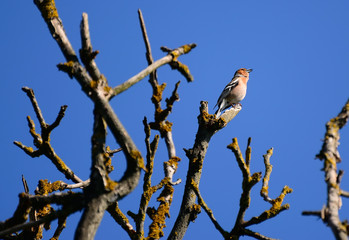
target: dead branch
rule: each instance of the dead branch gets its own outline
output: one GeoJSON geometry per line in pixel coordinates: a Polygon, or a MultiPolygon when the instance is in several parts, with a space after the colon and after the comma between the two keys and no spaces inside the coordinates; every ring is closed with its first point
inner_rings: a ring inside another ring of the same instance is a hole
{"type": "Polygon", "coordinates": [[[88,20],[88,16],[86,12],[82,14],[82,19],[80,27],[80,31],[82,47],[79,52],[80,54],[80,58],[89,74],[94,81],[98,81],[99,78],[100,80],[101,74],[94,60],[97,55],[100,51],[92,51],[92,46],[90,36],[88,20]]]}
{"type": "Polygon", "coordinates": [[[211,209],[205,204],[198,187],[193,178],[191,184],[195,193],[198,198],[198,202],[204,209],[210,218],[215,227],[222,235],[224,239],[238,239],[242,236],[246,235],[258,239],[271,240],[272,238],[267,237],[251,230],[246,228],[249,226],[260,223],[274,217],[282,211],[289,208],[289,204],[281,205],[286,194],[287,194],[293,191],[289,187],[285,186],[280,196],[275,199],[271,199],[268,195],[268,184],[269,179],[272,167],[269,160],[273,150],[271,148],[264,157],[265,161],[266,175],[263,179],[263,186],[261,192],[264,200],[272,204],[272,207],[268,210],[264,211],[260,216],[254,217],[248,221],[244,221],[244,216],[250,205],[251,199],[250,194],[253,186],[261,180],[261,173],[255,173],[251,175],[250,171],[251,149],[250,145],[251,141],[251,138],[248,139],[248,144],[246,149],[245,160],[243,157],[236,138],[234,138],[232,143],[226,147],[233,151],[243,176],[242,187],[243,191],[240,198],[240,208],[233,229],[229,232],[225,231],[214,217],[211,209]]]}
{"type": "Polygon", "coordinates": [[[207,205],[203,199],[201,195],[198,187],[194,181],[192,181],[193,188],[197,197],[198,197],[198,202],[201,207],[204,208],[205,211],[209,217],[216,228],[222,235],[225,239],[229,237],[229,232],[225,231],[220,225],[216,219],[213,214],[213,212],[207,205]]]}
{"type": "MultiPolygon", "coordinates": [[[[337,174],[337,163],[341,162],[340,155],[338,149],[340,136],[339,131],[341,128],[345,126],[349,118],[349,100],[348,100],[338,115],[326,123],[326,131],[323,145],[320,153],[316,155],[316,158],[324,161],[323,171],[325,172],[325,181],[327,185],[327,203],[320,215],[323,222],[329,226],[337,240],[347,240],[349,233],[349,228],[347,223],[341,221],[339,217],[339,211],[342,203],[341,196],[344,191],[340,191],[340,183],[344,172],[340,171],[337,174]]],[[[318,211],[304,211],[302,215],[312,215],[319,216],[318,211]]]]}
{"type": "Polygon", "coordinates": [[[28,95],[40,124],[41,128],[41,134],[37,133],[35,129],[35,125],[29,116],[27,117],[28,123],[30,129],[30,133],[34,139],[34,145],[39,149],[34,150],[30,147],[25,146],[21,142],[15,141],[14,144],[20,148],[31,157],[38,157],[44,155],[51,160],[58,170],[64,174],[66,178],[71,180],[76,183],[84,182],[78,177],[74,173],[56,153],[51,145],[50,140],[50,135],[53,130],[57,127],[64,116],[65,111],[68,107],[66,105],[62,106],[55,121],[50,125],[45,122],[44,118],[40,109],[33,90],[27,87],[23,87],[22,90],[28,95]]]}
{"type": "Polygon", "coordinates": [[[196,199],[196,195],[194,190],[192,180],[198,187],[201,178],[203,162],[205,157],[209,142],[214,133],[225,127],[237,114],[241,109],[232,109],[225,112],[220,119],[215,119],[213,115],[208,114],[208,103],[203,101],[202,100],[200,108],[200,114],[198,117],[198,121],[199,125],[195,140],[194,146],[188,150],[184,149],[189,160],[189,166],[183,198],[180,210],[175,223],[170,233],[169,240],[182,239],[188,227],[190,222],[194,219],[197,214],[194,207],[196,199]],[[227,117],[225,119],[223,115],[227,117]]]}
{"type": "Polygon", "coordinates": [[[184,54],[189,53],[192,49],[196,47],[196,44],[188,44],[180,47],[172,51],[166,56],[156,61],[140,72],[123,83],[116,87],[114,87],[113,92],[114,90],[113,96],[117,95],[121,93],[129,88],[144,78],[155,70],[163,65],[170,63],[175,59],[181,55],[184,54]]]}
{"type": "Polygon", "coordinates": [[[19,203],[15,212],[12,218],[8,219],[4,222],[0,222],[0,237],[6,236],[12,233],[22,230],[38,226],[45,223],[50,223],[51,221],[60,217],[68,216],[72,213],[82,209],[84,201],[81,193],[74,193],[70,192],[68,193],[57,193],[50,195],[46,196],[38,195],[33,195],[22,193],[19,196],[19,203]],[[62,210],[54,211],[43,217],[37,220],[31,221],[26,223],[28,214],[32,210],[30,209],[37,210],[48,204],[54,204],[63,205],[62,210]]]}
{"type": "Polygon", "coordinates": [[[268,195],[268,184],[270,175],[272,168],[270,164],[270,158],[272,154],[272,149],[268,150],[266,155],[264,155],[264,160],[266,172],[263,180],[263,184],[261,192],[261,195],[265,201],[269,202],[272,205],[270,209],[265,211],[257,217],[253,217],[247,221],[244,220],[244,216],[246,212],[250,205],[251,200],[250,193],[253,186],[258,182],[259,182],[262,176],[260,172],[251,175],[250,170],[250,156],[251,151],[250,147],[251,139],[248,140],[248,144],[246,152],[246,162],[243,157],[241,152],[236,138],[234,138],[232,143],[226,147],[232,150],[235,155],[237,161],[240,169],[242,172],[243,178],[242,187],[243,191],[240,198],[240,207],[235,224],[233,228],[230,233],[230,239],[239,238],[240,236],[247,235],[253,237],[257,239],[272,239],[246,228],[247,227],[256,224],[260,223],[276,216],[282,211],[289,209],[289,204],[282,205],[285,196],[293,191],[293,190],[286,186],[283,189],[280,195],[275,199],[271,199],[268,195]]]}

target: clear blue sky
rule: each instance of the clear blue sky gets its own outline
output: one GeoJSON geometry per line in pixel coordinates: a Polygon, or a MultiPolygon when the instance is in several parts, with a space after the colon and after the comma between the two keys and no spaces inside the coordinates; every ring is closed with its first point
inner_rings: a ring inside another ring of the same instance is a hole
{"type": "MultiPolygon", "coordinates": [[[[189,66],[195,80],[188,84],[183,77],[166,66],[158,70],[159,82],[167,82],[167,97],[178,80],[182,81],[179,89],[180,101],[175,104],[170,120],[174,122],[173,133],[178,155],[182,160],[175,178],[185,179],[188,162],[182,149],[192,147],[197,129],[197,118],[200,100],[208,101],[211,113],[218,97],[237,69],[242,67],[253,68],[248,85],[247,97],[242,101],[243,109],[228,126],[213,137],[205,159],[200,190],[206,202],[212,209],[217,219],[226,230],[230,230],[234,224],[241,192],[241,174],[233,155],[226,147],[235,136],[244,151],[248,137],[252,137],[252,171],[264,171],[262,155],[271,147],[275,148],[271,160],[274,167],[270,183],[270,196],[274,198],[279,194],[284,185],[290,186],[295,191],[284,199],[292,207],[273,219],[250,228],[269,237],[284,239],[334,239],[331,230],[315,217],[301,217],[302,210],[320,210],[326,202],[326,189],[321,161],[313,159],[321,147],[327,121],[338,113],[349,96],[349,3],[343,0],[335,1],[314,0],[310,1],[222,1],[218,2],[188,1],[76,1],[57,1],[57,8],[70,40],[77,53],[80,46],[79,26],[82,12],[88,12],[93,48],[100,51],[96,61],[101,71],[107,78],[111,86],[116,86],[146,67],[145,50],[138,21],[137,8],[142,9],[155,60],[165,55],[160,51],[160,45],[175,48],[187,43],[197,43],[197,48],[179,60],[189,66]]],[[[12,215],[18,203],[18,194],[23,191],[20,175],[24,174],[32,194],[39,179],[65,180],[46,157],[32,159],[11,143],[16,139],[29,146],[33,146],[25,117],[29,115],[36,120],[29,100],[21,90],[24,85],[33,88],[47,122],[53,122],[61,105],[68,105],[66,115],[61,124],[52,134],[52,144],[59,156],[83,179],[89,178],[90,160],[90,140],[92,129],[92,104],[83,93],[75,80],[70,80],[66,74],[58,71],[56,65],[64,60],[59,48],[50,35],[46,25],[32,1],[0,1],[2,91],[0,98],[2,103],[0,149],[2,154],[0,174],[1,189],[0,220],[4,220],[12,215]]],[[[146,79],[113,100],[112,104],[117,114],[144,155],[145,153],[143,127],[141,121],[145,115],[152,121],[153,109],[150,100],[152,90],[146,79]]],[[[203,211],[189,229],[184,239],[222,239],[203,211]]],[[[106,213],[95,239],[127,239],[125,233],[106,213]]],[[[349,126],[341,131],[341,143],[339,150],[343,160],[339,168],[346,170],[341,187],[349,191],[349,126]]],[[[174,201],[165,232],[167,236],[176,218],[183,191],[184,183],[175,187],[174,201]]],[[[270,207],[259,198],[260,183],[252,193],[252,207],[248,210],[246,220],[270,207]]],[[[120,202],[122,209],[136,212],[141,192],[141,184],[135,191],[120,202]]],[[[157,156],[153,184],[158,183],[163,176],[162,163],[168,158],[162,141],[157,156]]],[[[81,213],[70,217],[61,239],[71,239],[81,213]]],[[[114,157],[115,172],[112,176],[118,180],[125,169],[124,157],[120,154],[114,157]]],[[[349,217],[349,201],[343,198],[343,206],[340,212],[341,221],[349,217]]],[[[113,149],[118,147],[109,135],[108,143],[113,149]]],[[[44,235],[46,240],[53,235],[52,231],[44,235]]]]}

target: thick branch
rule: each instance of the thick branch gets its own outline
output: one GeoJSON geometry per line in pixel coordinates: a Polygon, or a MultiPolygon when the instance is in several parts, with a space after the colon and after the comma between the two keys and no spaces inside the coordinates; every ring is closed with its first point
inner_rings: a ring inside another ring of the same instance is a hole
{"type": "Polygon", "coordinates": [[[105,160],[104,156],[105,152],[106,125],[98,110],[95,107],[94,114],[94,120],[93,133],[91,141],[92,145],[92,162],[90,180],[90,184],[85,191],[85,195],[87,199],[87,203],[80,221],[76,230],[75,239],[93,239],[105,212],[108,206],[108,199],[106,196],[106,191],[113,191],[116,184],[115,182],[109,179],[105,164],[105,160]]]}
{"type": "Polygon", "coordinates": [[[339,114],[334,118],[327,122],[326,127],[325,139],[322,148],[320,152],[316,157],[324,161],[325,180],[327,185],[327,205],[324,211],[325,215],[322,220],[329,225],[336,239],[341,240],[346,240],[349,234],[345,224],[343,224],[339,217],[339,210],[341,206],[340,181],[341,175],[340,171],[337,175],[337,163],[341,162],[340,155],[338,151],[339,139],[340,138],[339,131],[347,122],[349,118],[349,99],[344,106],[339,114]]]}
{"type": "Polygon", "coordinates": [[[67,37],[61,20],[58,15],[54,0],[34,0],[34,2],[38,8],[41,13],[43,18],[47,24],[51,34],[58,44],[63,54],[67,60],[67,61],[71,61],[75,62],[78,61],[77,57],[73,48],[70,42],[67,37]]]}
{"type": "MultiPolygon", "coordinates": [[[[209,142],[214,133],[226,126],[228,122],[222,117],[220,119],[216,120],[213,115],[208,114],[208,103],[202,101],[200,108],[200,114],[198,117],[199,127],[196,136],[194,145],[192,149],[186,150],[186,154],[189,160],[189,166],[183,198],[180,210],[173,228],[168,239],[172,240],[177,239],[182,239],[186,231],[193,216],[192,214],[196,214],[192,211],[196,200],[196,195],[192,187],[192,180],[198,187],[200,182],[202,171],[203,162],[205,157],[209,142]]],[[[235,109],[226,114],[229,115],[233,111],[237,112],[233,115],[235,116],[241,109],[235,109]]],[[[229,121],[233,119],[233,117],[229,117],[229,121]]]]}

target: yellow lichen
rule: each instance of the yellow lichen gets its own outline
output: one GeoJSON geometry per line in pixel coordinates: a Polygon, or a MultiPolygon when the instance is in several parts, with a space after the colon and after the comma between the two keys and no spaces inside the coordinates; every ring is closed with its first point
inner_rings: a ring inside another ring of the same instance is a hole
{"type": "Polygon", "coordinates": [[[50,181],[49,183],[47,179],[43,179],[45,180],[39,180],[37,194],[40,195],[48,195],[48,194],[58,190],[64,190],[65,186],[62,181],[56,181],[52,183],[50,181]]]}
{"type": "Polygon", "coordinates": [[[165,223],[166,216],[169,216],[170,202],[165,202],[167,203],[161,203],[158,209],[155,212],[155,209],[153,209],[153,213],[148,216],[154,221],[150,224],[149,229],[149,234],[147,238],[145,239],[158,239],[164,236],[163,229],[164,228],[166,227],[165,223]]]}
{"type": "Polygon", "coordinates": [[[195,222],[195,218],[196,219],[198,214],[201,213],[201,206],[198,204],[193,204],[190,208],[190,218],[189,220],[193,222],[195,222]]]}
{"type": "Polygon", "coordinates": [[[175,157],[170,158],[167,162],[164,163],[175,167],[176,170],[178,166],[178,164],[181,160],[180,158],[175,156],[175,157]]]}
{"type": "Polygon", "coordinates": [[[166,86],[166,83],[164,83],[160,85],[156,85],[154,91],[152,98],[153,104],[154,102],[158,103],[161,102],[162,98],[162,94],[166,86]]]}
{"type": "Polygon", "coordinates": [[[139,168],[144,169],[142,170],[147,171],[145,166],[143,157],[142,157],[140,152],[136,150],[132,150],[130,153],[131,157],[136,160],[137,160],[137,163],[139,164],[137,164],[139,168]]]}
{"type": "Polygon", "coordinates": [[[91,80],[90,83],[90,87],[93,89],[97,88],[98,84],[98,82],[93,80],[91,80]]]}
{"type": "Polygon", "coordinates": [[[260,192],[262,194],[267,194],[268,192],[268,186],[263,186],[260,192]]]}
{"type": "Polygon", "coordinates": [[[118,184],[118,183],[114,181],[107,175],[106,178],[105,189],[108,191],[113,191],[118,184]]]}
{"type": "Polygon", "coordinates": [[[58,13],[55,5],[55,1],[53,0],[44,0],[39,4],[39,8],[41,12],[43,18],[47,21],[53,18],[58,18],[58,13]]]}
{"type": "Polygon", "coordinates": [[[187,45],[182,46],[185,54],[191,51],[192,49],[191,45],[185,44],[187,45]]]}
{"type": "Polygon", "coordinates": [[[161,122],[160,124],[160,128],[159,130],[161,133],[170,132],[172,131],[172,125],[174,124],[168,121],[164,121],[166,122],[161,122]]]}

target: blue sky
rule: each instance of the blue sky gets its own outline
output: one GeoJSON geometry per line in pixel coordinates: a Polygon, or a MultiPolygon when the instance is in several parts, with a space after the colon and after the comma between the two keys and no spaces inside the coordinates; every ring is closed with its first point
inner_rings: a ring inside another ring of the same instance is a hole
{"type": "MultiPolygon", "coordinates": [[[[173,135],[178,155],[182,160],[175,178],[185,179],[188,161],[182,149],[192,147],[197,129],[197,118],[200,100],[208,101],[211,114],[218,97],[237,69],[243,67],[255,69],[250,76],[246,98],[242,101],[243,109],[229,125],[213,137],[205,159],[200,189],[205,200],[225,230],[231,230],[235,221],[241,192],[241,174],[233,155],[226,147],[233,137],[237,137],[241,148],[245,149],[248,137],[252,137],[252,171],[264,171],[262,155],[272,146],[274,151],[271,161],[274,166],[269,187],[271,197],[277,197],[285,184],[295,191],[284,199],[292,207],[273,219],[250,228],[269,237],[284,239],[333,239],[332,233],[322,222],[314,217],[301,217],[302,210],[320,210],[326,202],[326,190],[321,162],[313,159],[321,147],[327,121],[337,115],[348,98],[349,80],[349,3],[345,1],[222,1],[218,2],[186,1],[167,2],[153,1],[57,1],[56,5],[68,36],[77,53],[80,46],[79,26],[82,12],[88,12],[93,48],[100,51],[96,61],[101,71],[107,78],[111,86],[116,86],[146,67],[145,50],[137,15],[138,8],[142,9],[155,60],[165,55],[160,51],[160,45],[174,48],[193,41],[197,46],[191,53],[179,59],[188,65],[194,77],[194,83],[187,83],[181,75],[165,66],[158,71],[159,81],[168,83],[165,93],[168,97],[177,81],[182,80],[179,89],[180,101],[176,103],[169,120],[174,122],[173,135]]],[[[56,65],[64,60],[59,48],[50,35],[46,25],[32,1],[1,1],[0,6],[2,92],[0,98],[2,105],[0,148],[2,155],[0,177],[2,195],[1,202],[0,220],[4,220],[12,215],[18,203],[18,194],[23,191],[20,175],[25,175],[32,193],[39,179],[60,180],[65,179],[44,156],[33,160],[12,144],[15,139],[31,147],[32,143],[25,117],[29,115],[36,120],[30,102],[20,88],[26,86],[33,88],[47,123],[53,123],[61,105],[68,105],[65,118],[51,136],[54,149],[80,178],[88,179],[90,166],[90,140],[92,129],[92,103],[86,97],[75,80],[69,79],[67,75],[58,71],[56,65]]],[[[115,111],[144,155],[145,151],[142,120],[145,115],[151,122],[153,115],[153,107],[150,100],[151,90],[149,83],[144,80],[111,101],[115,111]]],[[[189,228],[184,239],[221,239],[204,211],[189,228]]],[[[95,239],[127,239],[126,235],[107,213],[95,239]]],[[[348,172],[349,164],[349,127],[342,129],[339,150],[343,161],[338,167],[348,172]]],[[[247,214],[246,219],[259,214],[269,207],[259,196],[260,184],[252,192],[252,205],[247,214]]],[[[165,232],[166,236],[174,223],[182,197],[184,182],[175,188],[174,200],[165,232]]],[[[167,160],[165,144],[161,141],[156,158],[154,185],[163,177],[162,162],[167,160]]],[[[141,184],[135,191],[120,202],[122,209],[136,212],[141,192],[141,184]]],[[[71,239],[81,213],[69,217],[67,227],[62,234],[62,239],[71,239]]],[[[120,154],[112,159],[115,170],[112,176],[118,180],[125,169],[124,157],[120,154]]],[[[349,217],[349,201],[343,198],[343,206],[340,212],[341,221],[349,217]]],[[[349,191],[349,178],[346,172],[342,181],[342,188],[349,191]]],[[[110,135],[107,143],[112,148],[118,147],[110,135]]],[[[53,235],[52,231],[44,235],[46,240],[53,235]]]]}

